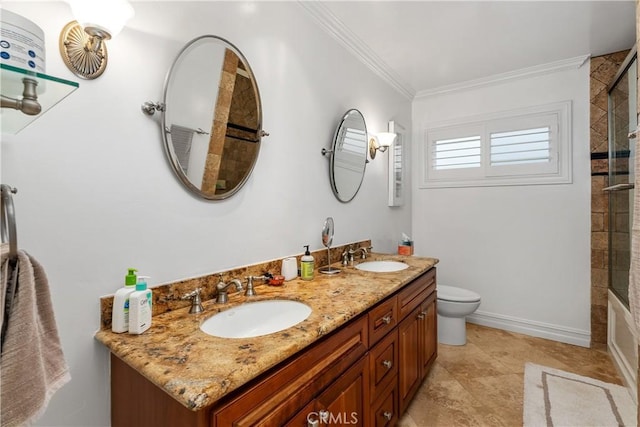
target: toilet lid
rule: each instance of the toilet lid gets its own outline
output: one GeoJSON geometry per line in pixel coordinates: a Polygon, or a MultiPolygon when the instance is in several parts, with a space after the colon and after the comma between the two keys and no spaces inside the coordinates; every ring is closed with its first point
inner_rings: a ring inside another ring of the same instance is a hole
{"type": "Polygon", "coordinates": [[[437,285],[437,299],[455,302],[477,302],[481,299],[480,295],[474,292],[469,290],[451,286],[441,285],[437,285]]]}

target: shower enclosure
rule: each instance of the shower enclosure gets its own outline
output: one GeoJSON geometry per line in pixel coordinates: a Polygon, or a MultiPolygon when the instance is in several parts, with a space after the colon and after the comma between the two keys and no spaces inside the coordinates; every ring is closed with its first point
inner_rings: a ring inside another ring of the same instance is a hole
{"type": "Polygon", "coordinates": [[[608,338],[608,347],[614,361],[625,378],[626,384],[634,390],[632,394],[636,397],[638,356],[637,351],[637,337],[629,310],[629,273],[631,254],[631,229],[633,218],[634,186],[635,172],[634,167],[635,151],[635,139],[629,139],[629,133],[635,131],[637,126],[637,55],[635,47],[623,63],[608,91],[609,173],[609,185],[605,190],[609,192],[609,242],[608,249],[609,257],[608,338]]]}

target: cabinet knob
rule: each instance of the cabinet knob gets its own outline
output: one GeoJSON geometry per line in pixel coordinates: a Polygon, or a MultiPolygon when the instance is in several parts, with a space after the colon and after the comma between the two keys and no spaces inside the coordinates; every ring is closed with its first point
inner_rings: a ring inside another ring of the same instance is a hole
{"type": "Polygon", "coordinates": [[[388,360],[384,360],[383,362],[382,360],[382,365],[388,369],[392,369],[391,368],[393,365],[392,361],[388,360]]]}
{"type": "Polygon", "coordinates": [[[421,313],[419,314],[418,314],[417,318],[421,320],[423,320],[425,317],[425,315],[421,313]]]}
{"type": "Polygon", "coordinates": [[[382,322],[386,324],[390,324],[392,320],[392,316],[391,315],[387,315],[382,318],[382,322]]]}
{"type": "Polygon", "coordinates": [[[427,310],[425,310],[421,312],[422,315],[426,315],[427,314],[427,310]]]}
{"type": "Polygon", "coordinates": [[[383,413],[383,417],[387,420],[389,421],[390,420],[393,418],[393,413],[388,411],[386,411],[383,413]]]}

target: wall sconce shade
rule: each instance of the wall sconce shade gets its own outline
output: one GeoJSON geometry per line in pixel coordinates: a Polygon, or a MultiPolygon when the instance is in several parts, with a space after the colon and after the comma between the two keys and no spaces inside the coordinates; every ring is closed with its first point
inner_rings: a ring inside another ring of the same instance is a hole
{"type": "Polygon", "coordinates": [[[59,46],[62,58],[69,69],[77,76],[84,79],[94,79],[100,76],[106,68],[108,58],[105,40],[109,40],[120,32],[126,22],[135,14],[132,6],[125,0],[77,0],[69,2],[76,21],[68,23],[60,33],[59,46]]]}
{"type": "Polygon", "coordinates": [[[392,145],[396,137],[395,133],[386,132],[382,132],[370,137],[369,144],[369,154],[371,159],[375,159],[376,153],[377,151],[384,152],[392,145]]]}

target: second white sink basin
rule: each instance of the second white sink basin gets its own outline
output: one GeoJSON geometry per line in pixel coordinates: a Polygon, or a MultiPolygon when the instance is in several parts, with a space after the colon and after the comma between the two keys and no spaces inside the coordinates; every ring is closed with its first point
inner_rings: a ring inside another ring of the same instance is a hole
{"type": "Polygon", "coordinates": [[[291,327],[305,320],[311,313],[311,308],[307,305],[298,301],[286,300],[267,300],[245,303],[214,315],[201,324],[200,329],[210,335],[225,338],[248,338],[271,334],[291,327]]]}
{"type": "Polygon", "coordinates": [[[383,260],[381,261],[369,261],[360,263],[355,266],[355,268],[363,271],[374,272],[392,272],[399,271],[409,268],[408,264],[401,262],[395,261],[383,260]]]}

